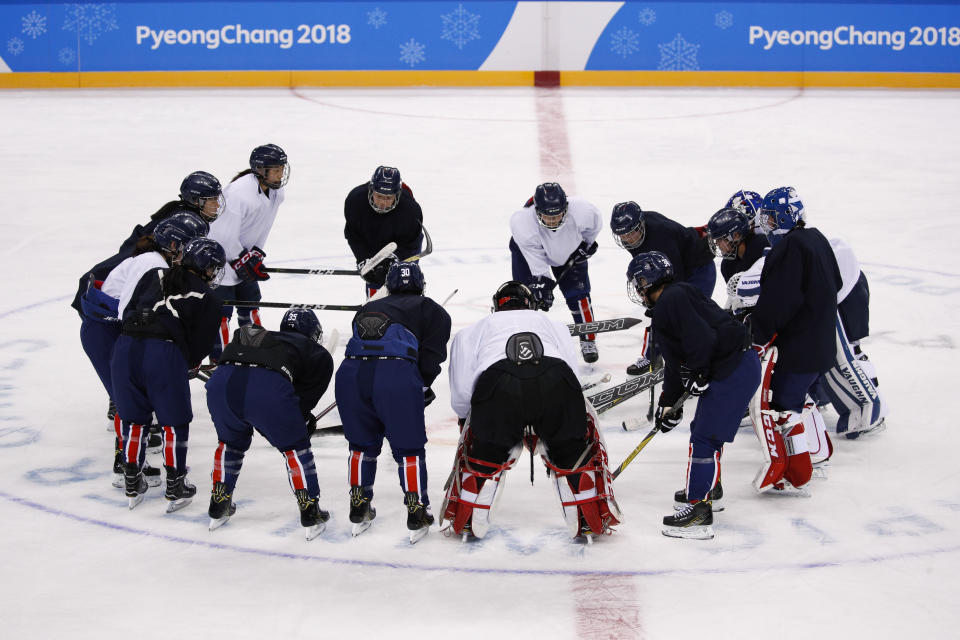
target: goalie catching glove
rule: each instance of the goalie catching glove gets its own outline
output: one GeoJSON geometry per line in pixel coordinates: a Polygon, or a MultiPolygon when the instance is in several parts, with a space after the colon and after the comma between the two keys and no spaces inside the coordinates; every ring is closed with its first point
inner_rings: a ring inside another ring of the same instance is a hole
{"type": "Polygon", "coordinates": [[[255,246],[241,254],[241,255],[229,264],[234,270],[239,278],[244,281],[261,281],[269,279],[269,274],[264,271],[263,259],[265,258],[265,251],[255,246]]]}

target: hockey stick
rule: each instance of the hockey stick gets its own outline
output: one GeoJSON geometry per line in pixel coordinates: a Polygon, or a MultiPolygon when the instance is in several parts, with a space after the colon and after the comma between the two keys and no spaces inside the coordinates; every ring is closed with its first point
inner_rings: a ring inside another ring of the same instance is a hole
{"type": "Polygon", "coordinates": [[[665,372],[662,367],[628,380],[614,387],[588,397],[598,414],[602,413],[662,381],[665,372]]]}
{"type": "Polygon", "coordinates": [[[342,424],[325,427],[319,427],[311,436],[311,438],[345,434],[344,433],[344,428],[342,424]]]}
{"type": "Polygon", "coordinates": [[[357,311],[361,309],[361,305],[318,304],[304,303],[276,302],[250,301],[224,300],[223,305],[228,306],[276,308],[289,309],[298,308],[320,310],[357,311]]]}
{"type": "MultiPolygon", "coordinates": [[[[622,472],[653,438],[660,430],[659,424],[654,427],[618,467],[611,476],[615,480],[622,472]]],[[[690,392],[684,392],[675,404],[664,413],[664,418],[668,418],[672,417],[682,408],[683,404],[690,396],[690,392]]]]}
{"type": "Polygon", "coordinates": [[[329,269],[317,268],[313,269],[301,268],[271,268],[264,267],[264,271],[268,273],[305,274],[303,275],[346,275],[353,276],[360,275],[360,271],[356,269],[329,269]]]}
{"type": "Polygon", "coordinates": [[[586,323],[572,324],[567,325],[571,335],[575,337],[583,335],[624,330],[632,327],[643,322],[641,319],[630,317],[624,317],[586,323]]]}
{"type": "Polygon", "coordinates": [[[364,262],[364,266],[359,269],[359,275],[364,276],[381,262],[396,251],[398,245],[394,242],[389,242],[379,251],[364,262]]]}
{"type": "Polygon", "coordinates": [[[432,240],[426,228],[421,223],[421,228],[425,237],[426,247],[421,253],[402,260],[402,262],[414,262],[425,256],[430,255],[433,251],[433,245],[432,240]]]}

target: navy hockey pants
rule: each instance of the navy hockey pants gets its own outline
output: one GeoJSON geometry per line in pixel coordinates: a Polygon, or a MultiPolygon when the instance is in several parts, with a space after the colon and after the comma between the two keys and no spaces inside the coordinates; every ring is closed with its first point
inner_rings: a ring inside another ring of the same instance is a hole
{"type": "Polygon", "coordinates": [[[753,348],[742,352],[741,360],[733,371],[725,378],[712,380],[708,389],[699,399],[691,427],[686,489],[688,500],[705,500],[719,476],[719,461],[724,443],[733,441],[751,398],[760,384],[761,370],[759,359],[753,348]]]}
{"type": "Polygon", "coordinates": [[[250,449],[254,429],[283,454],[292,490],[306,489],[311,498],[319,497],[319,489],[314,458],[297,394],[292,383],[283,374],[269,369],[223,364],[214,371],[206,385],[207,403],[219,440],[214,461],[213,482],[224,482],[233,493],[245,454],[250,449]]]}
{"type": "Polygon", "coordinates": [[[802,412],[807,394],[819,376],[817,373],[795,373],[779,372],[775,367],[770,383],[771,391],[771,408],[781,411],[791,411],[797,413],[802,412]]]}
{"type": "Polygon", "coordinates": [[[397,465],[402,490],[417,492],[425,505],[429,504],[427,493],[427,476],[424,447],[427,439],[425,434],[423,381],[416,363],[402,359],[363,360],[347,358],[341,364],[335,376],[335,394],[350,452],[348,471],[351,486],[362,486],[367,497],[372,499],[377,461],[385,437],[388,441],[397,465]]]}
{"type": "Polygon", "coordinates": [[[108,322],[84,318],[80,330],[80,338],[82,347],[89,359],[109,396],[113,399],[113,390],[111,374],[111,361],[115,344],[120,334],[121,324],[116,321],[108,322]]]}
{"type": "MultiPolygon", "coordinates": [[[[243,281],[235,285],[229,286],[219,286],[212,291],[221,300],[243,300],[258,301],[262,299],[258,281],[243,281]]],[[[224,347],[230,340],[229,322],[233,315],[234,307],[230,306],[223,306],[221,314],[224,320],[221,325],[220,340],[216,341],[210,355],[212,361],[218,361],[224,347]]],[[[238,326],[244,326],[253,323],[259,324],[258,307],[237,307],[238,326]]]]}

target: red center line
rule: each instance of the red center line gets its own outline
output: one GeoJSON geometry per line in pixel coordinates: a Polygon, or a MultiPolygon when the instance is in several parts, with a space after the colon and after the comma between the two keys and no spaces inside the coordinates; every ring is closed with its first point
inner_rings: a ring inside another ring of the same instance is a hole
{"type": "Polygon", "coordinates": [[[562,97],[559,88],[537,87],[535,93],[541,175],[544,181],[554,181],[559,183],[567,194],[576,194],[575,182],[562,97]]]}

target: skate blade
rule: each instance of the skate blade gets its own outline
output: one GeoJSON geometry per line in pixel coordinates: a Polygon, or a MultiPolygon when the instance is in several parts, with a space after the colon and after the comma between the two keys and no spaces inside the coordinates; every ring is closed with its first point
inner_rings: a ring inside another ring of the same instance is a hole
{"type": "Polygon", "coordinates": [[[134,497],[128,497],[128,509],[131,510],[137,506],[143,501],[145,497],[145,492],[134,497]]]}
{"type": "Polygon", "coordinates": [[[192,502],[193,498],[191,497],[189,498],[184,498],[173,500],[169,502],[166,509],[166,513],[172,513],[177,511],[187,506],[192,502]]]}
{"type": "Polygon", "coordinates": [[[310,541],[318,537],[325,530],[326,526],[326,522],[321,522],[317,524],[306,528],[305,529],[305,540],[310,541]]]}
{"type": "Polygon", "coordinates": [[[209,522],[209,526],[208,530],[213,531],[225,525],[230,519],[230,515],[219,518],[211,518],[209,522]]]}
{"type": "Polygon", "coordinates": [[[415,544],[424,537],[426,536],[429,531],[429,526],[418,529],[410,531],[409,534],[409,539],[411,544],[415,544]]]}
{"type": "Polygon", "coordinates": [[[361,534],[371,527],[372,521],[368,520],[358,523],[354,523],[352,527],[352,536],[355,537],[361,534]]]}
{"type": "Polygon", "coordinates": [[[682,527],[663,527],[662,534],[668,537],[688,539],[707,540],[712,539],[716,536],[711,525],[702,525],[704,526],[682,527]]]}

